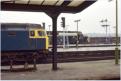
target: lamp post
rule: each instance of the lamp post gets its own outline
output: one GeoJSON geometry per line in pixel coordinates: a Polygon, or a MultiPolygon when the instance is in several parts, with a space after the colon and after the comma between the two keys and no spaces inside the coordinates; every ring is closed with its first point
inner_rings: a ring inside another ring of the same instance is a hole
{"type": "Polygon", "coordinates": [[[42,23],[44,30],[45,28],[45,22],[42,23]]]}
{"type": "Polygon", "coordinates": [[[74,20],[76,21],[73,21],[77,23],[77,35],[76,46],[78,49],[78,41],[79,43],[78,37],[78,22],[82,20],[74,20]]]}
{"type": "Polygon", "coordinates": [[[49,29],[50,32],[50,29],[51,25],[48,25],[49,29]]]}
{"type": "Polygon", "coordinates": [[[48,25],[49,29],[49,35],[51,35],[50,29],[51,25],[48,25]]]}

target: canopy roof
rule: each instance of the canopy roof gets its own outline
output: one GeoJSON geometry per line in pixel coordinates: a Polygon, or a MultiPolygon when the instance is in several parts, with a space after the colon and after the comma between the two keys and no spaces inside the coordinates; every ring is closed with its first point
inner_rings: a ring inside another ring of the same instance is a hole
{"type": "Polygon", "coordinates": [[[47,12],[56,11],[62,13],[74,13],[79,12],[86,8],[95,2],[97,0],[1,0],[1,10],[5,10],[16,11],[28,11],[43,12],[47,12]]]}

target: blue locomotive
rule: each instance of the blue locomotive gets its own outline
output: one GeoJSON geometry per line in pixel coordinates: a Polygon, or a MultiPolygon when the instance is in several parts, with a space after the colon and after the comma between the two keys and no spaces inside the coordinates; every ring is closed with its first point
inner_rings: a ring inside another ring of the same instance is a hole
{"type": "Polygon", "coordinates": [[[20,52],[24,51],[22,52],[29,51],[27,52],[34,51],[38,51],[42,53],[48,51],[49,42],[48,41],[48,37],[45,30],[41,27],[42,26],[38,24],[34,24],[18,23],[2,23],[1,26],[1,52],[20,52]]]}

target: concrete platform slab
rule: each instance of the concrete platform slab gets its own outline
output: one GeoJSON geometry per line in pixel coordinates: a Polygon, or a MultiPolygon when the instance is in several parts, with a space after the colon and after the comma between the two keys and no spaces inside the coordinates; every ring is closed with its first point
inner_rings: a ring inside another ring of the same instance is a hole
{"type": "Polygon", "coordinates": [[[1,75],[1,79],[4,80],[98,80],[111,79],[115,79],[115,78],[119,79],[120,77],[120,65],[115,65],[115,61],[113,60],[103,60],[99,61],[95,61],[81,62],[65,63],[58,63],[58,68],[60,68],[56,71],[52,71],[52,64],[40,64],[36,67],[38,67],[38,70],[34,71],[18,72],[2,72],[1,75]]]}
{"type": "MultiPolygon", "coordinates": [[[[110,47],[106,46],[108,47],[85,47],[73,48],[58,48],[57,51],[59,52],[63,52],[76,51],[96,51],[100,50],[98,51],[105,50],[115,50],[115,46],[110,47]]],[[[120,46],[119,49],[121,50],[120,46]]],[[[51,48],[50,50],[52,50],[51,48]]]]}

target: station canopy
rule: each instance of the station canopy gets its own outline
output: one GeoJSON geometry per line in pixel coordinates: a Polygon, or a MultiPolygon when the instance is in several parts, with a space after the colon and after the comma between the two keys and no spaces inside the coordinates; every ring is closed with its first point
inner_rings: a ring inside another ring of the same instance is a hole
{"type": "Polygon", "coordinates": [[[53,33],[52,43],[53,41],[52,45],[53,43],[52,52],[53,56],[52,57],[53,61],[51,62],[53,63],[52,68],[53,70],[57,70],[57,17],[58,17],[60,13],[75,13],[80,12],[95,2],[97,1],[95,0],[1,0],[1,10],[12,11],[23,11],[38,12],[44,12],[49,15],[52,19],[53,25],[53,31],[52,35],[53,33]]]}
{"type": "Polygon", "coordinates": [[[1,10],[5,10],[10,11],[8,10],[13,11],[27,11],[42,12],[46,12],[57,11],[61,13],[75,13],[79,12],[83,10],[92,4],[96,1],[98,0],[1,0],[1,10]]]}

